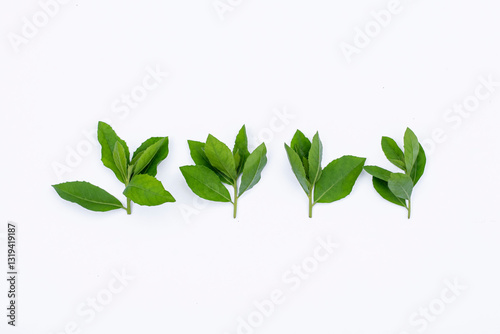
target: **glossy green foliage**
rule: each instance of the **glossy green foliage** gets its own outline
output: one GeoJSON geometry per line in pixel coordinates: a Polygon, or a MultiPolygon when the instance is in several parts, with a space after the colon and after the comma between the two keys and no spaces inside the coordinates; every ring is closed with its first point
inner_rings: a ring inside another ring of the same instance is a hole
{"type": "Polygon", "coordinates": [[[293,172],[302,188],[309,199],[309,217],[312,217],[312,209],[315,204],[320,203],[330,203],[346,197],[351,193],[356,181],[363,169],[365,158],[346,155],[329,163],[323,170],[321,166],[323,146],[317,132],[314,136],[311,142],[301,131],[297,130],[291,141],[290,146],[285,143],[285,149],[293,172]]]}
{"type": "Polygon", "coordinates": [[[119,200],[104,190],[87,182],[69,182],[58,184],[53,186],[61,198],[76,203],[87,209],[94,211],[107,211],[122,208],[131,214],[131,200],[139,205],[152,206],[175,201],[172,195],[166,191],[160,181],[155,178],[158,166],[168,155],[168,137],[153,137],[145,141],[133,154],[131,160],[127,144],[119,138],[111,126],[103,122],[98,123],[98,139],[101,146],[101,159],[104,165],[111,169],[120,182],[126,186],[123,193],[127,199],[127,207],[123,206],[119,200]]]}
{"type": "Polygon", "coordinates": [[[375,166],[365,166],[364,170],[373,176],[373,185],[376,191],[386,200],[397,205],[405,207],[408,212],[408,219],[411,215],[411,195],[415,186],[420,179],[424,172],[426,161],[426,156],[423,148],[418,139],[412,130],[407,128],[404,135],[404,153],[392,138],[382,137],[381,145],[384,153],[388,160],[403,171],[405,173],[393,173],[385,169],[375,166]]]}
{"type": "Polygon", "coordinates": [[[264,143],[258,146],[251,154],[248,149],[248,142],[245,125],[243,126],[238,133],[232,150],[225,144],[213,136],[209,134],[205,143],[201,142],[188,140],[190,154],[195,164],[194,166],[183,166],[179,168],[191,190],[198,196],[207,200],[222,202],[231,202],[233,205],[233,217],[236,218],[238,198],[244,193],[256,185],[260,180],[262,171],[267,162],[267,150],[264,143]],[[233,187],[233,198],[223,183],[227,184],[233,187]]]}

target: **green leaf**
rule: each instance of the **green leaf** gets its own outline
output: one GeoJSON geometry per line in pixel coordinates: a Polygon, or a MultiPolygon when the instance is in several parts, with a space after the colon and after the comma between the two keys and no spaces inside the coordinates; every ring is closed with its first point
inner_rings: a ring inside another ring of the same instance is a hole
{"type": "Polygon", "coordinates": [[[426,163],[426,156],[423,148],[420,144],[419,155],[418,153],[417,159],[411,172],[411,177],[413,181],[413,182],[415,186],[421,177],[423,175],[426,163]]]}
{"type": "Polygon", "coordinates": [[[134,202],[140,205],[150,206],[154,206],[169,202],[175,202],[175,200],[169,192],[165,190],[161,182],[151,175],[144,174],[134,176],[124,191],[123,194],[134,202]]]}
{"type": "Polygon", "coordinates": [[[309,190],[310,184],[307,179],[304,167],[298,154],[290,147],[286,143],[284,144],[287,154],[292,170],[304,191],[309,195],[309,190]]]}
{"type": "Polygon", "coordinates": [[[353,156],[344,156],[333,161],[324,168],[321,176],[315,186],[314,193],[314,203],[330,203],[348,196],[351,192],[354,185],[363,168],[366,159],[353,156]]]}
{"type": "Polygon", "coordinates": [[[127,170],[127,179],[130,180],[132,176],[133,172],[135,166],[130,164],[129,163],[127,170]]]}
{"type": "Polygon", "coordinates": [[[389,161],[402,170],[406,170],[405,163],[405,157],[403,152],[392,138],[386,137],[382,137],[381,146],[382,144],[382,149],[385,155],[389,161]]]}
{"type": "Polygon", "coordinates": [[[190,154],[192,158],[196,165],[202,165],[207,167],[211,167],[210,163],[204,151],[205,145],[205,143],[197,141],[188,140],[188,145],[190,150],[190,154]]]}
{"type": "Polygon", "coordinates": [[[417,159],[419,153],[420,145],[416,136],[411,129],[407,128],[404,135],[404,152],[406,171],[409,175],[411,173],[414,165],[417,159]]]}
{"type": "Polygon", "coordinates": [[[306,177],[307,180],[309,180],[309,163],[307,158],[305,157],[302,158],[302,163],[303,167],[306,177]]]}
{"type": "Polygon", "coordinates": [[[103,122],[98,122],[98,140],[102,147],[101,152],[101,159],[104,165],[112,170],[115,174],[118,179],[123,183],[125,183],[120,171],[116,165],[114,161],[113,153],[116,141],[120,143],[123,147],[125,151],[125,156],[127,161],[129,161],[129,156],[130,156],[128,147],[126,143],[116,135],[115,131],[107,124],[103,122]]]}
{"type": "Polygon", "coordinates": [[[392,172],[389,171],[385,169],[381,168],[377,166],[365,166],[364,169],[366,172],[375,177],[382,180],[387,181],[388,181],[392,173],[392,172]]]}
{"type": "Polygon", "coordinates": [[[225,183],[229,185],[233,185],[235,181],[234,181],[228,177],[218,170],[213,167],[208,168],[210,169],[218,176],[221,181],[221,182],[225,183]]]}
{"type": "Polygon", "coordinates": [[[53,187],[59,195],[62,198],[66,200],[77,204],[89,210],[103,212],[117,209],[124,208],[120,201],[106,191],[98,187],[87,182],[77,181],[69,182],[53,185],[53,187]]]}
{"type": "MultiPolygon", "coordinates": [[[[299,156],[301,161],[303,161],[304,157],[307,161],[309,154],[309,152],[311,147],[311,143],[300,130],[297,130],[292,139],[290,146],[299,156]]],[[[304,165],[305,169],[307,169],[308,168],[304,165]]]]}
{"type": "Polygon", "coordinates": [[[124,148],[119,141],[117,141],[114,148],[113,152],[113,156],[114,162],[120,172],[122,177],[124,180],[128,180],[127,174],[128,164],[125,153],[125,149],[124,148]]]}
{"type": "Polygon", "coordinates": [[[147,166],[141,171],[141,174],[147,174],[152,176],[156,176],[157,172],[157,168],[160,163],[168,156],[169,151],[168,146],[169,142],[168,137],[152,137],[143,142],[139,147],[134,153],[132,157],[132,163],[135,164],[142,155],[151,147],[163,140],[163,144],[161,144],[158,150],[147,166]]]}
{"type": "Polygon", "coordinates": [[[240,166],[241,160],[242,159],[240,153],[239,155],[239,151],[237,151],[233,153],[234,160],[235,162],[235,166],[237,170],[237,174],[239,175],[240,174],[239,167],[243,168],[243,165],[240,166]]]}
{"type": "Polygon", "coordinates": [[[234,157],[227,145],[220,141],[212,135],[209,135],[206,142],[205,147],[205,153],[211,165],[220,171],[225,175],[234,181],[237,179],[234,157]]]}
{"type": "Polygon", "coordinates": [[[267,153],[266,147],[264,143],[262,143],[249,155],[244,166],[243,171],[239,193],[239,197],[247,190],[251,189],[254,185],[258,183],[261,177],[261,173],[267,162],[266,152],[267,153]]]}
{"type": "MultiPolygon", "coordinates": [[[[137,156],[133,173],[136,175],[145,172],[146,168],[153,162],[153,160],[160,150],[160,149],[168,139],[162,137],[161,139],[150,145],[144,150],[140,152],[137,156]]],[[[132,162],[134,163],[134,158],[132,162]]],[[[155,169],[156,172],[156,166],[155,169]]]]}
{"type": "Polygon", "coordinates": [[[233,154],[235,161],[235,165],[238,175],[240,174],[244,166],[246,161],[250,154],[248,150],[248,142],[245,125],[243,125],[238,134],[236,138],[235,143],[233,149],[233,154]]]}
{"type": "Polygon", "coordinates": [[[201,165],[207,167],[216,173],[222,182],[232,185],[233,181],[211,165],[205,153],[205,143],[201,142],[188,140],[188,145],[190,150],[190,154],[192,158],[196,165],[201,165]]]}
{"type": "Polygon", "coordinates": [[[308,158],[309,179],[312,185],[316,184],[317,180],[320,178],[322,170],[321,168],[322,156],[322,151],[323,149],[321,141],[319,137],[319,133],[317,131],[312,140],[312,143],[310,147],[308,158]]]}
{"type": "Polygon", "coordinates": [[[385,199],[390,202],[395,204],[407,208],[406,203],[404,199],[400,198],[399,198],[392,193],[388,186],[388,182],[380,179],[376,177],[373,177],[373,185],[376,191],[385,199]]]}
{"type": "Polygon", "coordinates": [[[410,200],[413,187],[413,182],[410,176],[402,173],[393,173],[389,179],[388,186],[391,192],[396,196],[403,199],[410,200]]]}
{"type": "Polygon", "coordinates": [[[179,167],[188,185],[193,192],[200,197],[208,200],[222,202],[231,202],[231,198],[228,190],[221,182],[217,174],[207,167],[200,165],[193,166],[187,166],[179,167]]]}

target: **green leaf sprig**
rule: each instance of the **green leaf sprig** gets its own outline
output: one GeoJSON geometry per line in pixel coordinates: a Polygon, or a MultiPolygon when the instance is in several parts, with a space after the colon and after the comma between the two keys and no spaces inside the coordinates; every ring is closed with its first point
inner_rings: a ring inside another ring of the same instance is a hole
{"type": "Polygon", "coordinates": [[[231,202],[233,205],[233,218],[236,218],[238,198],[246,191],[250,189],[260,181],[261,173],[267,162],[266,155],[267,151],[264,143],[260,144],[251,154],[248,150],[248,142],[245,125],[243,125],[236,138],[232,152],[228,146],[210,134],[209,134],[205,143],[196,141],[188,140],[190,154],[195,164],[190,166],[182,166],[180,169],[188,185],[195,194],[204,199],[212,201],[225,202],[231,202]],[[234,194],[232,200],[230,193],[223,183],[227,184],[233,187],[234,194]],[[241,175],[241,181],[238,186],[238,180],[241,175]]]}
{"type": "Polygon", "coordinates": [[[101,188],[87,182],[75,181],[52,185],[60,197],[68,201],[76,203],[89,210],[103,212],[122,208],[126,210],[127,214],[131,214],[131,202],[146,206],[154,206],[169,202],[175,202],[173,196],[165,190],[161,182],[155,178],[158,165],[168,156],[168,137],[153,137],[145,141],[133,154],[131,160],[128,146],[123,140],[119,138],[111,126],[103,122],[98,122],[98,140],[101,145],[102,163],[113,171],[118,180],[124,184],[125,188],[123,193],[126,197],[127,203],[126,207],[115,197],[101,188]]]}
{"type": "Polygon", "coordinates": [[[392,203],[406,208],[408,212],[408,220],[411,215],[411,196],[413,189],[423,174],[425,169],[426,159],[424,150],[413,131],[409,128],[407,128],[404,135],[404,153],[393,139],[386,137],[382,137],[381,144],[383,152],[389,161],[397,167],[401,169],[405,173],[393,173],[387,170],[377,166],[365,166],[364,170],[373,176],[373,185],[375,189],[383,198],[392,203]]]}
{"type": "Polygon", "coordinates": [[[309,199],[309,218],[312,218],[312,209],[315,204],[320,203],[330,203],[341,199],[349,195],[358,177],[362,171],[366,159],[347,155],[332,161],[323,170],[321,166],[323,147],[317,131],[313,137],[312,142],[298,129],[292,139],[290,146],[285,143],[285,147],[292,170],[309,199]]]}

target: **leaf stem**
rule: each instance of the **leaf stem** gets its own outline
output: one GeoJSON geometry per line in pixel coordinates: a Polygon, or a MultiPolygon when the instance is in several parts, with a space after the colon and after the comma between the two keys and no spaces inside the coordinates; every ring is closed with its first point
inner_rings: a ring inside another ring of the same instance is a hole
{"type": "Polygon", "coordinates": [[[127,198],[127,205],[126,210],[128,215],[132,214],[131,213],[131,199],[127,198]]]}
{"type": "MultiPolygon", "coordinates": [[[[127,212],[128,215],[131,215],[131,198],[130,200],[127,196],[127,207],[125,208],[127,212]]],[[[126,175],[128,176],[124,179],[125,188],[127,187],[130,181],[130,175],[126,175]]],[[[129,169],[130,171],[130,168],[129,169]]]]}
{"type": "Polygon", "coordinates": [[[312,192],[311,190],[308,196],[309,200],[309,218],[312,218],[312,210],[314,203],[313,205],[312,198],[312,192]]]}
{"type": "Polygon", "coordinates": [[[408,219],[410,219],[411,213],[411,200],[408,200],[408,209],[407,207],[408,211],[408,219]]]}
{"type": "Polygon", "coordinates": [[[234,194],[233,211],[233,218],[236,218],[237,214],[237,207],[238,191],[237,182],[235,181],[233,185],[234,189],[234,194]]]}

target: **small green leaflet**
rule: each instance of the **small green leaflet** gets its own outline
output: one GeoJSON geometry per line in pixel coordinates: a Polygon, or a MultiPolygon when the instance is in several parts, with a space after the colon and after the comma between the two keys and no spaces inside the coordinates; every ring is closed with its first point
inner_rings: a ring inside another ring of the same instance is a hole
{"type": "Polygon", "coordinates": [[[310,183],[308,179],[309,178],[306,174],[303,164],[297,152],[295,151],[289,146],[286,143],[284,144],[287,154],[292,170],[304,191],[308,196],[310,193],[310,183]]]}
{"type": "Polygon", "coordinates": [[[155,178],[158,165],[168,156],[168,137],[153,137],[145,141],[134,153],[131,162],[128,146],[115,132],[109,125],[103,122],[98,122],[98,140],[102,147],[101,151],[103,164],[114,172],[119,181],[125,184],[124,194],[128,200],[125,208],[120,201],[104,190],[87,182],[69,182],[52,185],[61,198],[78,204],[92,211],[108,211],[120,208],[124,209],[131,215],[131,201],[141,205],[152,206],[175,201],[171,194],[165,190],[160,181],[155,178]]]}
{"type": "Polygon", "coordinates": [[[214,168],[218,170],[226,176],[235,181],[237,177],[235,165],[235,160],[233,155],[229,148],[223,143],[213,136],[209,135],[206,142],[205,147],[205,153],[210,163],[214,168]]]}
{"type": "MultiPolygon", "coordinates": [[[[157,168],[160,163],[167,157],[169,152],[168,147],[168,137],[152,137],[147,140],[141,144],[133,154],[131,164],[135,164],[145,151],[146,151],[157,143],[161,141],[162,143],[158,148],[156,153],[141,173],[146,174],[153,176],[156,176],[157,172],[157,168]]],[[[156,148],[153,149],[156,150],[156,148]]]]}
{"type": "Polygon", "coordinates": [[[404,153],[393,139],[388,137],[382,137],[381,145],[384,153],[388,160],[392,163],[397,167],[403,170],[406,169],[404,153]]]}
{"type": "Polygon", "coordinates": [[[211,166],[209,161],[204,151],[205,145],[205,143],[196,141],[188,140],[188,144],[190,151],[191,158],[192,158],[196,165],[202,165],[207,167],[211,166]]]}
{"type": "Polygon", "coordinates": [[[126,160],[129,161],[129,155],[130,155],[128,147],[124,141],[118,137],[114,130],[107,124],[103,122],[98,122],[98,140],[101,145],[101,159],[104,165],[112,170],[115,174],[118,179],[123,183],[126,183],[120,171],[116,165],[113,155],[114,150],[116,142],[119,142],[122,146],[124,148],[126,160]]]}
{"type": "Polygon", "coordinates": [[[217,175],[210,169],[202,165],[196,165],[192,166],[187,166],[179,167],[188,185],[194,193],[200,197],[211,201],[226,202],[231,202],[231,197],[227,188],[222,183],[217,175]]]}
{"type": "Polygon", "coordinates": [[[195,164],[194,166],[182,166],[180,169],[189,187],[196,195],[207,200],[222,202],[229,202],[233,203],[233,217],[236,218],[238,198],[244,193],[253,187],[258,183],[261,178],[261,173],[267,162],[267,152],[265,144],[259,145],[251,154],[248,149],[248,141],[245,124],[243,125],[236,137],[232,152],[228,146],[213,136],[209,134],[205,143],[189,140],[188,141],[191,156],[195,164]],[[223,182],[233,187],[233,196],[232,199],[230,193],[223,182]],[[238,181],[241,175],[241,182],[238,181]]]}
{"type": "Polygon", "coordinates": [[[117,209],[124,208],[121,202],[115,197],[104,190],[90,183],[82,181],[72,181],[74,182],[69,182],[53,185],[53,187],[59,195],[62,198],[66,200],[80,205],[88,210],[104,212],[117,209]]]}
{"type": "Polygon", "coordinates": [[[246,161],[250,154],[248,150],[248,142],[245,124],[239,132],[236,138],[235,143],[233,149],[233,155],[235,159],[235,163],[236,167],[238,173],[241,172],[246,161]]]}
{"type": "Polygon", "coordinates": [[[426,163],[426,156],[423,148],[419,143],[419,151],[416,162],[415,163],[410,174],[414,184],[416,185],[418,181],[419,181],[424,172],[425,167],[426,163]]]}
{"type": "Polygon", "coordinates": [[[404,135],[404,149],[405,165],[407,173],[411,173],[413,167],[417,159],[419,153],[420,145],[416,136],[411,129],[407,128],[404,135]]]}
{"type": "Polygon", "coordinates": [[[408,212],[408,219],[411,215],[411,197],[414,187],[423,175],[426,163],[426,156],[423,148],[418,139],[412,130],[407,128],[404,135],[404,153],[399,147],[394,140],[388,137],[382,137],[382,149],[388,160],[395,165],[404,171],[404,173],[393,173],[385,169],[375,166],[364,166],[365,171],[373,176],[373,185],[375,189],[383,198],[392,203],[406,208],[408,212]]]}
{"type": "Polygon", "coordinates": [[[309,179],[309,164],[308,160],[309,156],[309,152],[311,148],[311,141],[299,130],[297,130],[292,139],[290,146],[297,154],[303,166],[304,171],[307,176],[307,179],[309,179]]]}
{"type": "Polygon", "coordinates": [[[293,172],[309,199],[309,217],[312,218],[312,209],[315,204],[320,203],[330,203],[346,197],[351,193],[355,183],[363,169],[364,163],[366,159],[352,156],[344,156],[331,162],[323,170],[321,166],[323,147],[317,131],[313,137],[312,142],[307,139],[301,131],[297,130],[289,146],[285,143],[285,149],[293,172]]]}
{"type": "Polygon", "coordinates": [[[258,183],[261,177],[261,173],[267,162],[267,158],[266,155],[267,151],[265,146],[266,145],[262,143],[251,153],[245,161],[244,169],[243,169],[240,187],[238,196],[240,196],[246,191],[252,188],[256,184],[258,183]]]}
{"type": "Polygon", "coordinates": [[[305,158],[307,162],[307,160],[309,156],[309,152],[312,144],[310,140],[299,130],[297,130],[292,139],[290,146],[299,156],[301,161],[305,158]]]}
{"type": "Polygon", "coordinates": [[[312,140],[312,141],[308,156],[308,165],[309,179],[312,184],[316,184],[321,175],[322,171],[321,167],[322,157],[322,151],[323,149],[321,141],[320,141],[318,132],[317,131],[312,140]]]}
{"type": "Polygon", "coordinates": [[[406,203],[405,199],[399,198],[392,193],[388,186],[388,182],[380,179],[376,177],[373,177],[373,185],[376,190],[382,197],[388,201],[406,208],[406,203]]]}
{"type": "Polygon", "coordinates": [[[134,165],[134,169],[133,173],[137,175],[141,173],[148,166],[149,166],[152,161],[158,153],[158,152],[163,145],[164,141],[165,143],[166,138],[162,138],[153,144],[149,146],[143,151],[138,155],[137,160],[134,165]]]}
{"type": "Polygon", "coordinates": [[[381,168],[377,166],[365,166],[364,168],[366,172],[367,172],[371,175],[377,178],[387,182],[392,174],[393,173],[385,169],[381,168]]]}
{"type": "Polygon", "coordinates": [[[211,165],[205,153],[205,143],[196,141],[188,140],[188,145],[190,150],[190,154],[192,158],[196,165],[201,165],[207,167],[217,174],[221,181],[227,184],[233,185],[233,183],[231,179],[223,174],[223,173],[219,171],[211,165]]]}
{"type": "Polygon", "coordinates": [[[139,175],[135,175],[124,190],[124,195],[129,198],[134,202],[140,205],[149,206],[154,206],[169,202],[175,202],[175,200],[169,192],[165,190],[161,182],[154,177],[147,174],[141,174],[139,175]]]}
{"type": "Polygon", "coordinates": [[[113,152],[113,156],[114,162],[121,175],[123,179],[123,180],[127,179],[127,168],[128,162],[126,156],[125,150],[122,144],[118,141],[116,141],[115,146],[113,152]]]}
{"type": "Polygon", "coordinates": [[[411,200],[411,195],[413,188],[413,183],[412,179],[408,175],[401,173],[393,173],[388,181],[388,186],[392,193],[396,196],[407,200],[411,200]]]}
{"type": "Polygon", "coordinates": [[[344,198],[350,194],[354,185],[362,170],[366,159],[352,156],[344,156],[333,161],[324,168],[321,178],[318,180],[314,189],[314,203],[330,203],[344,198]]]}

